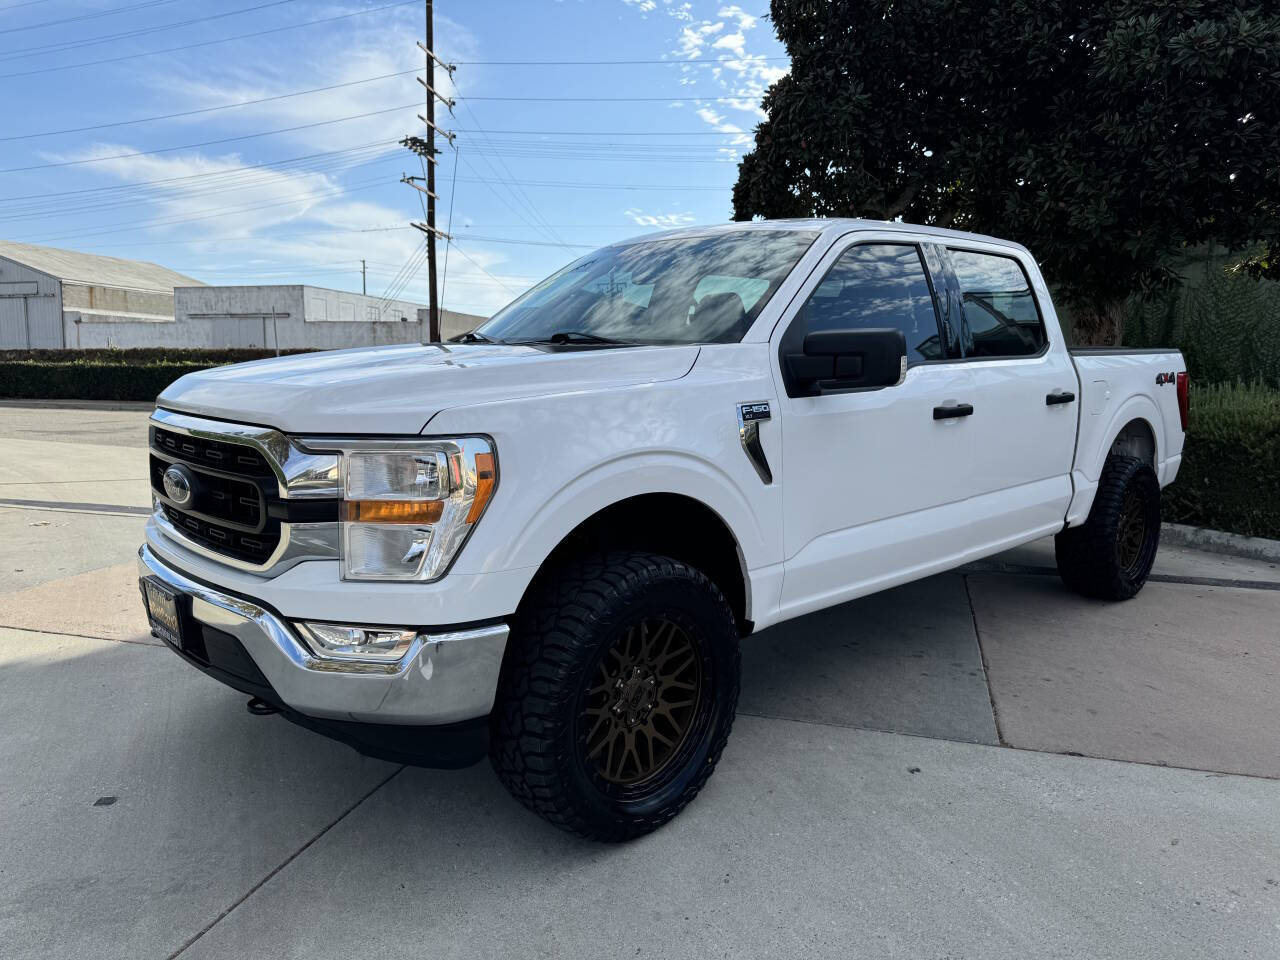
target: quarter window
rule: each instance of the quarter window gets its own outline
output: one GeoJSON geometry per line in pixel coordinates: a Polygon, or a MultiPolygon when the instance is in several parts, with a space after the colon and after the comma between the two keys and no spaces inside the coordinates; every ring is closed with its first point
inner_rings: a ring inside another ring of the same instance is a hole
{"type": "Polygon", "coordinates": [[[951,250],[950,254],[963,301],[963,316],[961,342],[965,357],[1008,357],[1034,355],[1043,349],[1047,341],[1044,327],[1027,277],[1020,263],[1014,258],[963,250],[951,250]]]}
{"type": "Polygon", "coordinates": [[[837,329],[899,328],[905,336],[908,363],[942,359],[939,330],[932,294],[918,248],[912,244],[856,244],[844,252],[807,300],[788,332],[789,348],[798,353],[805,333],[837,329]]]}

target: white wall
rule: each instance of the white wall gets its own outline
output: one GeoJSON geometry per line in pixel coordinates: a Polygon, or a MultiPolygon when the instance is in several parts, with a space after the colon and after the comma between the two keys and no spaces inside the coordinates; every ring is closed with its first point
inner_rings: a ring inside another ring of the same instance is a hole
{"type": "Polygon", "coordinates": [[[55,278],[6,258],[0,258],[0,349],[54,349],[63,347],[62,326],[61,283],[55,278]]]}

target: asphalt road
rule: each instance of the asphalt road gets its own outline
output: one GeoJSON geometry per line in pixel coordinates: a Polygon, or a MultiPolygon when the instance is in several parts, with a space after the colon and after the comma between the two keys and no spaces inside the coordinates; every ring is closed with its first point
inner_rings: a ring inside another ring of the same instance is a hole
{"type": "Polygon", "coordinates": [[[1269,564],[1164,547],[1152,584],[1128,604],[1098,604],[1070,595],[1052,575],[1051,544],[1035,544],[986,563],[791,622],[744,641],[744,690],[734,733],[720,767],[699,799],[663,831],[623,847],[588,844],[552,829],[509,800],[485,765],[454,773],[403,768],[371,760],[274,717],[250,717],[240,696],[189,668],[147,635],[132,568],[146,503],[144,413],[0,407],[0,922],[0,958],[552,957],[1271,958],[1280,952],[1280,570],[1269,564]]]}

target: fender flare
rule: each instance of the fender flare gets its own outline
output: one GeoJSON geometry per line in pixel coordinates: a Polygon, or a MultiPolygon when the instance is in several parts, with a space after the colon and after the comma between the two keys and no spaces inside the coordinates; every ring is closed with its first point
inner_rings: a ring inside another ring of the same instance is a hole
{"type": "MultiPolygon", "coordinates": [[[[1154,444],[1154,465],[1158,474],[1166,440],[1163,430],[1163,420],[1155,401],[1147,394],[1138,394],[1125,401],[1108,419],[1106,428],[1097,434],[1090,450],[1079,450],[1073,473],[1076,491],[1067,514],[1067,524],[1073,526],[1084,521],[1090,511],[1104,464],[1113,444],[1123,429],[1132,421],[1143,421],[1150,429],[1154,444]]],[[[1083,437],[1083,424],[1080,432],[1083,437]]]]}

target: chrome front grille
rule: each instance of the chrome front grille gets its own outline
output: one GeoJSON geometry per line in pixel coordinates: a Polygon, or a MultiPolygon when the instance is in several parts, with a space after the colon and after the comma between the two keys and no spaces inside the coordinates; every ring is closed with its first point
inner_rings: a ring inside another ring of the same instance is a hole
{"type": "Polygon", "coordinates": [[[157,427],[152,427],[152,446],[176,459],[180,459],[193,464],[200,464],[222,471],[227,471],[268,480],[275,476],[266,459],[253,447],[235,443],[208,439],[174,432],[157,427]]]}
{"type": "Polygon", "coordinates": [[[273,430],[195,418],[157,409],[150,427],[150,482],[156,504],[155,522],[162,532],[185,547],[243,569],[264,573],[276,572],[302,559],[337,557],[337,455],[309,451],[273,430]],[[190,498],[176,503],[167,493],[164,475],[175,463],[190,482],[190,498]]]}

